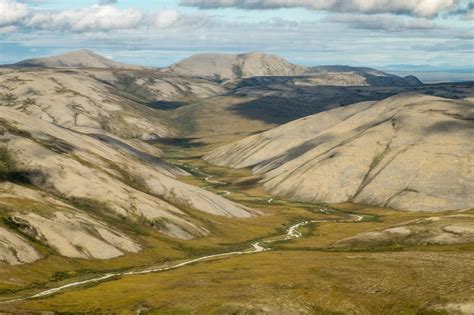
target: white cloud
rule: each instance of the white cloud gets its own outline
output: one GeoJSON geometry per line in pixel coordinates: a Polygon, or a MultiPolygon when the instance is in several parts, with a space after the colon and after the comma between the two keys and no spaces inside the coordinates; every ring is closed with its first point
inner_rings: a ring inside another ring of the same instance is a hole
{"type": "Polygon", "coordinates": [[[24,4],[9,0],[0,0],[0,27],[14,24],[20,21],[28,15],[29,11],[28,7],[24,4]]]}
{"type": "Polygon", "coordinates": [[[159,28],[163,28],[168,27],[172,25],[178,20],[180,15],[178,11],[169,9],[168,10],[164,10],[156,12],[154,15],[154,25],[159,28]]]}
{"type": "Polygon", "coordinates": [[[52,13],[50,17],[50,22],[48,26],[54,29],[58,29],[69,30],[77,32],[94,31],[105,31],[125,29],[135,28],[139,26],[142,21],[144,16],[142,12],[134,9],[120,9],[110,6],[105,6],[98,5],[90,7],[72,10],[65,10],[58,13],[52,13]]]}
{"type": "Polygon", "coordinates": [[[467,0],[181,0],[180,5],[195,6],[201,8],[220,8],[233,7],[245,9],[271,9],[301,7],[313,10],[321,10],[337,12],[374,14],[385,13],[404,14],[422,17],[433,17],[444,11],[454,9],[460,3],[467,0]]]}
{"type": "Polygon", "coordinates": [[[0,0],[0,27],[10,26],[10,31],[14,25],[16,29],[43,30],[69,32],[104,32],[120,30],[131,30],[143,28],[165,28],[174,24],[181,17],[178,11],[170,9],[149,12],[145,12],[132,8],[121,9],[107,4],[115,1],[101,1],[100,4],[82,8],[62,10],[63,11],[43,10],[30,8],[25,4],[9,0],[0,0]]]}

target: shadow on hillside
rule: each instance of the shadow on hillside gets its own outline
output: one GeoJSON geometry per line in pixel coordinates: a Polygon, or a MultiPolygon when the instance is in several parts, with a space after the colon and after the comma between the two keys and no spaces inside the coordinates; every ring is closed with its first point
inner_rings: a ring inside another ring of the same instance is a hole
{"type": "Polygon", "coordinates": [[[435,84],[412,87],[351,87],[317,86],[307,87],[284,85],[286,86],[263,85],[234,90],[231,94],[241,96],[253,97],[256,99],[234,105],[231,110],[235,113],[248,119],[261,121],[272,124],[283,124],[293,120],[318,113],[333,108],[365,101],[379,101],[399,93],[414,92],[441,97],[456,99],[474,96],[474,82],[461,82],[459,83],[447,83],[435,84]]]}
{"type": "Polygon", "coordinates": [[[316,113],[326,110],[325,105],[307,103],[296,99],[292,99],[276,97],[261,97],[261,98],[238,104],[233,106],[231,110],[235,113],[248,119],[264,121],[264,122],[272,124],[283,124],[290,121],[316,113]]]}
{"type": "MultiPolygon", "coordinates": [[[[292,160],[301,156],[309,151],[316,149],[320,145],[331,141],[335,139],[335,136],[328,134],[323,134],[314,139],[309,140],[297,146],[286,151],[278,156],[272,157],[259,163],[259,167],[266,168],[267,171],[271,169],[272,170],[292,160]]],[[[337,153],[326,157],[327,160],[335,157],[337,153]]]]}
{"type": "Polygon", "coordinates": [[[474,120],[462,120],[458,120],[446,121],[441,121],[433,124],[426,128],[425,131],[427,133],[446,133],[462,131],[471,134],[474,140],[474,120]]]}
{"type": "Polygon", "coordinates": [[[150,102],[146,105],[154,109],[163,110],[173,110],[181,107],[187,105],[187,103],[186,102],[170,101],[165,101],[159,100],[161,101],[156,101],[150,102]]]}
{"type": "Polygon", "coordinates": [[[319,113],[336,107],[348,105],[359,102],[373,100],[381,100],[398,93],[397,92],[381,93],[361,93],[357,90],[344,92],[341,90],[334,93],[326,93],[322,95],[295,95],[290,97],[280,96],[264,96],[244,103],[233,105],[232,110],[233,112],[248,119],[261,121],[272,124],[282,124],[307,116],[319,113]]]}
{"type": "Polygon", "coordinates": [[[155,144],[159,144],[173,146],[184,148],[186,148],[201,147],[205,145],[203,142],[199,142],[198,143],[197,138],[158,138],[154,140],[146,141],[149,143],[155,144]]]}
{"type": "Polygon", "coordinates": [[[31,171],[21,171],[13,170],[11,171],[0,171],[0,182],[10,182],[21,185],[41,185],[45,183],[47,178],[45,174],[40,171],[33,170],[31,171]]]}

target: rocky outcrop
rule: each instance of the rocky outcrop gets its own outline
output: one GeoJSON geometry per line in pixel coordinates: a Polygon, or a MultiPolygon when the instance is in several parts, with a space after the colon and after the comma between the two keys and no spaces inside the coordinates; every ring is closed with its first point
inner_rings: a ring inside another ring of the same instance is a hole
{"type": "Polygon", "coordinates": [[[436,211],[474,208],[474,144],[471,140],[474,136],[474,102],[467,100],[453,100],[411,93],[394,96],[379,102],[366,102],[332,110],[295,121],[274,129],[217,149],[205,156],[205,160],[215,164],[239,168],[253,166],[254,172],[264,174],[262,182],[266,190],[275,195],[296,200],[334,203],[351,201],[358,203],[389,207],[406,210],[436,211]]]}

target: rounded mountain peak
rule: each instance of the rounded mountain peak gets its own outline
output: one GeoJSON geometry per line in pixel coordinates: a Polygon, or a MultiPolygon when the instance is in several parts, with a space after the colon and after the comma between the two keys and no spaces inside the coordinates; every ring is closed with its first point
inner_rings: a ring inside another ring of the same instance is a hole
{"type": "Polygon", "coordinates": [[[301,75],[307,71],[307,68],[295,65],[280,57],[274,55],[258,52],[253,52],[242,54],[202,54],[194,55],[179,62],[171,66],[168,70],[182,75],[197,76],[225,79],[237,79],[245,77],[264,76],[288,76],[301,75]]]}

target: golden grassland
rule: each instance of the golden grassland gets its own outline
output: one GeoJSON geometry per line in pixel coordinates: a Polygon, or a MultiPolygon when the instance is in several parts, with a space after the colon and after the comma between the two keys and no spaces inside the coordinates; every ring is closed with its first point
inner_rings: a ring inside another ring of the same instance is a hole
{"type": "Polygon", "coordinates": [[[472,283],[474,276],[473,253],[441,253],[433,252],[421,254],[414,252],[352,253],[335,253],[304,251],[284,251],[254,254],[201,263],[166,272],[137,276],[128,276],[120,279],[38,300],[23,302],[14,306],[18,309],[30,309],[46,311],[108,313],[118,312],[131,313],[143,308],[157,314],[179,312],[185,314],[225,313],[233,308],[244,310],[250,306],[273,307],[277,310],[287,310],[294,314],[301,312],[315,313],[356,312],[371,314],[388,314],[397,313],[412,314],[426,312],[433,306],[449,301],[463,302],[474,294],[472,283]]]}

